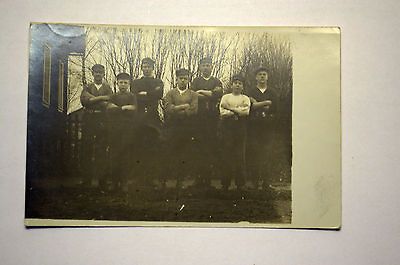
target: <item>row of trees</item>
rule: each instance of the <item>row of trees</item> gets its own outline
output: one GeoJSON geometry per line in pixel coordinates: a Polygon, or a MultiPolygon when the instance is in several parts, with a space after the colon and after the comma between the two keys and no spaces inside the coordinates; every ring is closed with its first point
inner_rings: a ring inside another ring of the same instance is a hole
{"type": "Polygon", "coordinates": [[[261,65],[266,66],[270,69],[271,82],[285,94],[291,89],[292,55],[290,49],[290,42],[286,39],[278,39],[265,32],[249,32],[215,31],[193,28],[189,29],[171,28],[158,29],[146,28],[88,26],[86,30],[86,50],[82,62],[83,76],[83,83],[87,83],[91,66],[96,63],[103,63],[106,67],[106,79],[112,82],[117,74],[121,72],[128,72],[134,78],[140,77],[140,60],[145,57],[151,57],[156,61],[155,70],[155,76],[165,81],[167,87],[173,87],[175,83],[175,69],[182,67],[188,68],[193,77],[197,76],[199,71],[198,67],[200,59],[204,57],[212,57],[214,64],[213,75],[225,82],[234,74],[241,73],[247,77],[250,86],[254,79],[253,70],[261,65]]]}
{"type": "Polygon", "coordinates": [[[250,31],[226,29],[217,30],[208,28],[164,28],[91,26],[87,26],[86,31],[86,49],[81,61],[73,60],[82,71],[82,84],[86,84],[91,78],[90,69],[93,64],[100,63],[106,66],[106,80],[115,87],[115,77],[119,72],[128,72],[133,78],[137,78],[141,75],[140,66],[141,58],[152,57],[156,63],[154,72],[156,77],[162,79],[165,85],[165,92],[174,87],[176,82],[175,70],[182,67],[187,68],[193,78],[199,74],[199,61],[205,57],[212,57],[214,66],[212,75],[218,77],[224,84],[225,89],[229,89],[229,82],[231,75],[239,73],[243,74],[246,80],[245,87],[255,86],[254,70],[261,66],[266,66],[269,70],[269,84],[278,94],[280,99],[281,113],[287,120],[291,113],[292,81],[292,56],[290,42],[287,37],[262,31],[250,31]]]}

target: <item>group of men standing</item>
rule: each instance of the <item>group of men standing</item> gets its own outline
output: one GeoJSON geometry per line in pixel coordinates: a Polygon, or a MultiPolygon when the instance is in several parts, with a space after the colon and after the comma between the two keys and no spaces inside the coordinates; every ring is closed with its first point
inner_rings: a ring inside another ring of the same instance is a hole
{"type": "Polygon", "coordinates": [[[268,188],[270,181],[268,169],[271,137],[274,116],[276,112],[277,98],[275,93],[268,85],[268,70],[260,66],[255,72],[257,85],[244,91],[244,78],[240,75],[233,76],[230,83],[231,92],[227,93],[219,79],[211,75],[213,67],[211,58],[203,58],[199,65],[200,75],[190,82],[190,72],[186,69],[177,69],[176,74],[176,86],[164,95],[163,81],[154,77],[154,61],[148,57],[141,61],[142,78],[132,80],[128,73],[121,73],[117,75],[118,92],[114,93],[109,85],[104,82],[105,67],[96,63],[92,68],[94,82],[84,87],[81,96],[81,102],[85,109],[83,132],[83,164],[86,168],[88,184],[105,188],[127,191],[130,183],[152,187],[156,179],[159,183],[158,187],[164,187],[168,178],[176,179],[176,187],[182,188],[184,179],[189,176],[194,179],[194,186],[202,188],[212,188],[211,179],[221,179],[222,189],[268,188]],[[160,118],[159,101],[162,100],[164,123],[160,118]],[[230,181],[234,180],[235,186],[230,181]]]}

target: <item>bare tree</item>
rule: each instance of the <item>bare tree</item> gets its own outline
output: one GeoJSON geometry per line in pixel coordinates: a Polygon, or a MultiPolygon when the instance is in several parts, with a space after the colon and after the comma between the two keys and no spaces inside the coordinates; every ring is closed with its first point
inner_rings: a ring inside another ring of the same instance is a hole
{"type": "Polygon", "coordinates": [[[164,79],[165,71],[166,67],[171,50],[169,48],[169,44],[172,38],[172,35],[170,34],[170,30],[166,29],[155,29],[152,41],[151,50],[151,56],[155,61],[155,77],[160,79],[164,79]]]}
{"type": "Polygon", "coordinates": [[[84,86],[88,83],[87,80],[87,74],[91,72],[91,66],[97,63],[94,56],[92,55],[95,53],[98,48],[99,40],[93,38],[91,32],[95,29],[92,27],[86,27],[85,30],[85,34],[86,48],[83,53],[82,56],[81,66],[82,68],[82,83],[84,86]]]}
{"type": "Polygon", "coordinates": [[[200,60],[205,57],[209,57],[213,58],[214,64],[214,68],[212,74],[217,77],[221,77],[224,69],[228,64],[227,59],[231,46],[234,41],[232,38],[226,38],[227,36],[226,32],[212,33],[206,32],[203,30],[186,29],[184,30],[176,30],[172,31],[171,46],[172,59],[171,62],[171,74],[170,79],[172,85],[175,82],[174,75],[176,68],[186,67],[191,72],[191,79],[194,77],[199,75],[199,68],[198,68],[200,60]]]}
{"type": "Polygon", "coordinates": [[[127,29],[122,29],[122,49],[125,54],[126,59],[128,64],[128,70],[130,75],[133,79],[138,77],[140,73],[140,62],[141,52],[143,48],[142,45],[143,33],[143,29],[132,28],[127,29]]]}
{"type": "Polygon", "coordinates": [[[191,79],[199,74],[198,66],[201,59],[205,57],[212,57],[214,65],[212,75],[217,77],[226,83],[234,73],[244,73],[247,87],[255,85],[254,70],[261,65],[268,67],[272,86],[276,89],[282,100],[291,97],[292,81],[292,57],[290,49],[290,43],[286,40],[273,38],[268,33],[246,32],[209,31],[202,29],[185,29],[171,28],[157,29],[102,27],[92,28],[88,27],[87,32],[87,47],[83,58],[82,67],[83,72],[82,81],[86,83],[86,73],[90,70],[87,66],[88,63],[105,62],[107,80],[114,80],[118,72],[127,71],[134,79],[140,75],[140,60],[145,57],[152,57],[155,61],[155,76],[163,80],[167,84],[166,88],[175,86],[176,81],[175,72],[178,68],[187,68],[191,74],[191,79]]]}
{"type": "MultiPolygon", "coordinates": [[[[115,80],[116,76],[121,72],[126,72],[128,68],[128,60],[127,55],[123,49],[124,45],[124,38],[122,33],[116,28],[103,28],[99,37],[100,44],[102,56],[106,63],[106,80],[111,80],[109,79],[115,80]]],[[[114,81],[114,92],[116,89],[116,85],[114,81]]]]}

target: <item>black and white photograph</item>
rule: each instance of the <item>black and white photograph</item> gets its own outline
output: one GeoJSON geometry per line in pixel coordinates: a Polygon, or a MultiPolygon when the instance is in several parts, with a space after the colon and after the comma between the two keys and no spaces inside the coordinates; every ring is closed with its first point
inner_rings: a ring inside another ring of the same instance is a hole
{"type": "Polygon", "coordinates": [[[2,19],[0,112],[1,138],[0,180],[1,264],[66,264],[176,265],[187,264],[259,265],[270,264],[397,264],[400,257],[398,236],[400,168],[398,161],[400,123],[399,84],[399,2],[393,0],[375,1],[191,1],[116,1],[2,0],[0,11],[2,19]]]}
{"type": "Polygon", "coordinates": [[[291,39],[278,29],[229,27],[169,27],[58,24],[32,23],[30,30],[26,188],[25,219],[41,219],[157,222],[290,224],[292,220],[292,137],[293,59],[291,39]]]}

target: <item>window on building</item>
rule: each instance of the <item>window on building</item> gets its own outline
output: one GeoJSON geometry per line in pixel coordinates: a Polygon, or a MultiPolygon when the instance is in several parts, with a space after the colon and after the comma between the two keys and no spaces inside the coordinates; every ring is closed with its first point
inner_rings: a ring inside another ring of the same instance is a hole
{"type": "Polygon", "coordinates": [[[44,106],[49,107],[50,105],[50,89],[51,69],[51,52],[50,48],[46,43],[44,46],[44,54],[43,59],[44,57],[43,72],[43,90],[42,101],[44,106]]]}
{"type": "Polygon", "coordinates": [[[82,67],[83,63],[83,59],[82,54],[73,53],[68,56],[67,73],[68,73],[66,83],[67,81],[67,93],[66,97],[67,103],[67,114],[71,113],[82,108],[80,100],[80,96],[83,89],[83,81],[82,83],[83,75],[82,67]]]}
{"type": "Polygon", "coordinates": [[[64,63],[61,61],[59,61],[58,74],[58,111],[63,112],[64,108],[64,63]]]}

